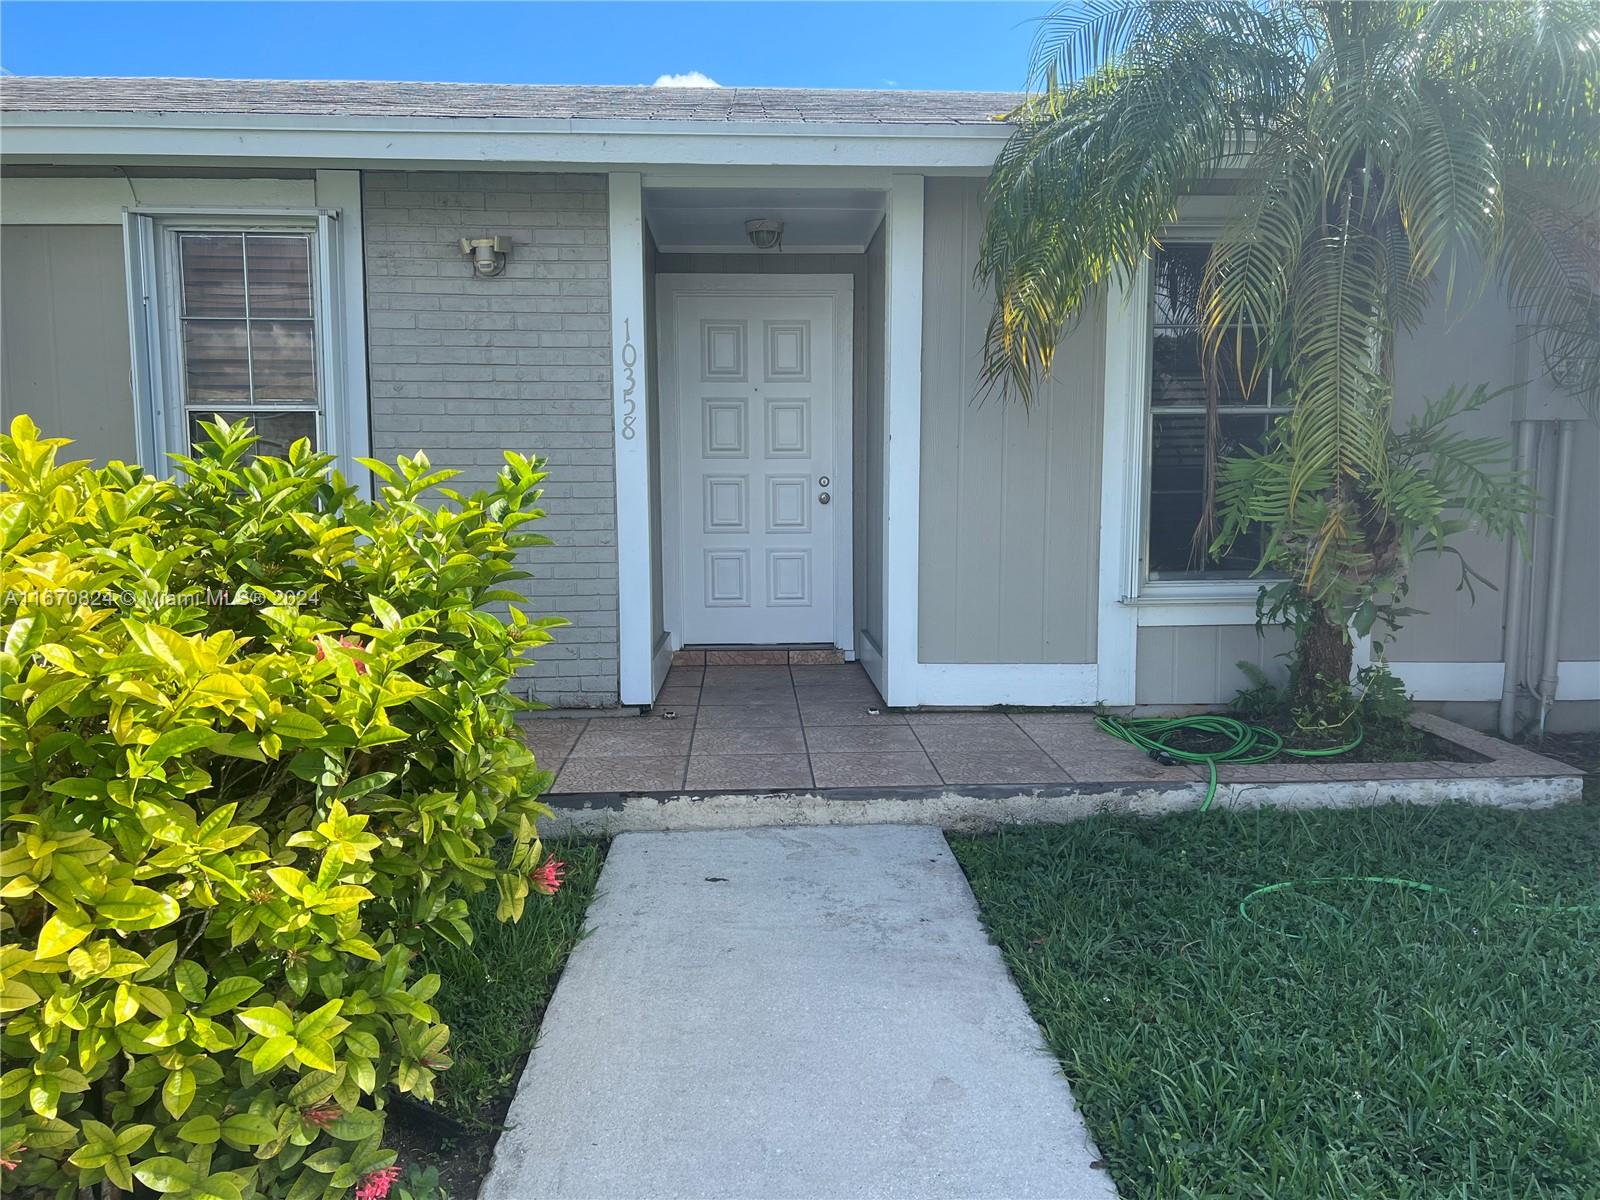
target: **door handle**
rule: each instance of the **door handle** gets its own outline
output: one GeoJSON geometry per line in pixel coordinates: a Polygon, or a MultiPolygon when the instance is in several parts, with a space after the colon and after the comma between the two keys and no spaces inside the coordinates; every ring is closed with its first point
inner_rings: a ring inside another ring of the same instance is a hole
{"type": "Polygon", "coordinates": [[[824,491],[819,494],[818,501],[820,504],[827,505],[830,501],[830,496],[828,492],[824,491]]]}

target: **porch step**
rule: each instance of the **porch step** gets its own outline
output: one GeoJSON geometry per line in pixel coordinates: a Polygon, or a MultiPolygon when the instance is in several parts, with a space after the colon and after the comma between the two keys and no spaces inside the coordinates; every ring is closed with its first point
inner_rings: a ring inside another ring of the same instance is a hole
{"type": "MultiPolygon", "coordinates": [[[[1089,782],[1052,785],[947,785],[920,787],[802,788],[747,792],[677,791],[547,795],[553,814],[540,825],[545,837],[610,836],[630,832],[703,831],[805,826],[922,825],[964,832],[981,832],[1009,826],[1064,824],[1106,812],[1151,817],[1201,808],[1207,787],[1199,779],[1089,782]]],[[[1582,793],[1582,774],[1528,774],[1522,764],[1486,765],[1494,773],[1466,776],[1450,774],[1442,764],[1398,764],[1421,769],[1416,776],[1308,781],[1230,782],[1218,785],[1216,809],[1295,808],[1349,808],[1396,803],[1431,805],[1449,802],[1513,809],[1535,809],[1578,800],[1582,793]]]]}
{"type": "Polygon", "coordinates": [[[673,658],[673,666],[771,665],[825,665],[840,664],[845,661],[842,651],[836,647],[825,645],[762,646],[717,646],[707,645],[686,647],[675,652],[673,658]]]}

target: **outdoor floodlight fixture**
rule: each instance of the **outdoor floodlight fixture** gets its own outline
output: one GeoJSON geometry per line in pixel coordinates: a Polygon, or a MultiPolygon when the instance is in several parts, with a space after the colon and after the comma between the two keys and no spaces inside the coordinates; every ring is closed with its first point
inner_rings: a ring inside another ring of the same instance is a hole
{"type": "Polygon", "coordinates": [[[460,238],[460,253],[470,258],[475,276],[487,278],[501,275],[505,270],[512,243],[511,237],[505,234],[475,239],[460,238]]]}
{"type": "Polygon", "coordinates": [[[768,250],[781,247],[784,226],[784,222],[777,218],[753,218],[745,222],[745,231],[753,246],[759,250],[768,250]]]}

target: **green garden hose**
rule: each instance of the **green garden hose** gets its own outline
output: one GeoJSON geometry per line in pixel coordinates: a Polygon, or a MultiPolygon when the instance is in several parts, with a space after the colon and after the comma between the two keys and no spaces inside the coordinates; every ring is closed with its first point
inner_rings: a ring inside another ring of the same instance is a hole
{"type": "MultiPolygon", "coordinates": [[[[1307,749],[1286,746],[1277,731],[1229,717],[1214,715],[1167,718],[1125,718],[1103,715],[1095,717],[1097,727],[1164,763],[1206,763],[1209,783],[1201,811],[1211,808],[1217,788],[1218,763],[1250,764],[1266,762],[1281,755],[1303,758],[1328,758],[1346,753],[1362,743],[1364,732],[1357,721],[1353,739],[1341,746],[1307,749]],[[1207,749],[1192,748],[1199,739],[1210,739],[1207,749]],[[1173,744],[1180,738],[1188,745],[1173,744]]],[[[1239,902],[1238,911],[1245,920],[1259,928],[1270,928],[1254,920],[1247,909],[1253,900],[1272,893],[1343,883],[1355,883],[1395,887],[1429,894],[1448,895],[1450,888],[1400,877],[1348,875],[1271,883],[1254,889],[1239,902]]],[[[1530,913],[1600,913],[1600,905],[1544,906],[1518,904],[1510,906],[1530,913]]],[[[1297,940],[1304,935],[1274,930],[1297,940]]]]}
{"type": "MultiPolygon", "coordinates": [[[[1243,898],[1238,907],[1239,914],[1252,924],[1290,938],[1301,939],[1303,935],[1275,929],[1262,924],[1251,917],[1248,908],[1251,901],[1268,894],[1312,887],[1346,883],[1358,883],[1387,886],[1437,895],[1449,895],[1451,889],[1438,885],[1399,877],[1345,875],[1279,882],[1258,887],[1243,898]]],[[[1600,904],[1580,905],[1542,905],[1510,904],[1510,908],[1521,911],[1547,914],[1600,913],[1600,904]]]]}
{"type": "Polygon", "coordinates": [[[1342,745],[1327,748],[1305,749],[1286,746],[1276,731],[1226,716],[1208,715],[1168,718],[1126,718],[1104,715],[1095,717],[1097,728],[1144,751],[1152,758],[1165,763],[1205,763],[1208,769],[1208,785],[1201,812],[1211,808],[1217,788],[1217,764],[1222,763],[1249,764],[1267,762],[1281,755],[1305,758],[1325,758],[1347,753],[1361,743],[1364,731],[1356,722],[1354,739],[1342,745]],[[1212,739],[1208,748],[1198,749],[1173,744],[1177,738],[1192,743],[1197,736],[1212,739]]]}

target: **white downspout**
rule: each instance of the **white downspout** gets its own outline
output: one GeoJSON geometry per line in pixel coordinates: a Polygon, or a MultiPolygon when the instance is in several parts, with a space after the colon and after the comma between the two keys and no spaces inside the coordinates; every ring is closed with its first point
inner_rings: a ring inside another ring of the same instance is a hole
{"type": "MultiPolygon", "coordinates": [[[[1517,694],[1523,665],[1525,642],[1526,573],[1522,559],[1522,548],[1517,538],[1508,541],[1502,655],[1504,667],[1503,685],[1498,714],[1498,733],[1509,740],[1515,732],[1517,694]]],[[[1533,474],[1536,422],[1526,420],[1516,423],[1514,469],[1519,479],[1529,480],[1533,474]]],[[[1524,519],[1524,531],[1531,551],[1530,517],[1524,519]]]]}
{"type": "Polygon", "coordinates": [[[1549,711],[1555,700],[1558,684],[1560,627],[1572,449],[1574,434],[1571,421],[1559,420],[1554,422],[1555,450],[1555,469],[1552,498],[1552,521],[1546,589],[1546,608],[1542,633],[1541,672],[1538,685],[1539,727],[1542,738],[1549,711]]]}

